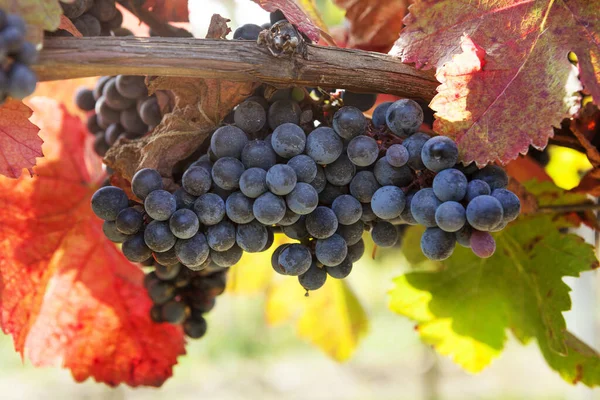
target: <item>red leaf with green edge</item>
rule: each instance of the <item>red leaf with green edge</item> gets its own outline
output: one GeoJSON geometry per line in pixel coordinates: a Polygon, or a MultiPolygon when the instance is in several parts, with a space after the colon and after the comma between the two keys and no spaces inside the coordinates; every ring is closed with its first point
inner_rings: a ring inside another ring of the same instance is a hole
{"type": "Polygon", "coordinates": [[[350,24],[350,28],[347,47],[383,52],[387,52],[398,38],[403,25],[402,21],[407,11],[409,0],[334,0],[334,3],[346,11],[346,18],[350,24]]]}
{"type": "Polygon", "coordinates": [[[39,128],[29,121],[32,113],[31,109],[20,101],[9,100],[0,107],[0,174],[12,178],[17,178],[21,175],[22,169],[27,168],[32,174],[32,168],[36,163],[36,157],[42,157],[42,139],[38,136],[39,128]]]}
{"type": "Polygon", "coordinates": [[[152,11],[155,16],[162,21],[167,22],[188,22],[189,20],[188,0],[146,0],[143,6],[146,9],[152,11]]]}
{"type": "Polygon", "coordinates": [[[6,334],[12,334],[16,350],[29,357],[35,366],[61,365],[70,369],[75,379],[80,382],[90,377],[110,385],[125,383],[132,386],[144,385],[159,386],[171,375],[178,356],[184,353],[184,338],[180,327],[153,323],[149,316],[151,302],[142,285],[143,273],[138,266],[127,261],[117,247],[106,239],[102,232],[102,222],[92,213],[90,205],[91,196],[104,178],[99,158],[91,151],[91,137],[79,119],[68,114],[53,101],[45,98],[33,98],[31,102],[34,112],[32,119],[40,126],[46,156],[35,169],[36,177],[23,176],[18,180],[0,179],[0,325],[6,334]]]}
{"type": "Polygon", "coordinates": [[[575,69],[566,56],[572,50],[579,58],[579,76],[584,86],[594,97],[596,101],[600,99],[600,0],[546,0],[528,1],[502,0],[498,1],[484,0],[476,2],[441,0],[419,0],[409,8],[410,13],[404,20],[406,27],[391,53],[400,56],[404,62],[415,63],[417,67],[438,68],[438,78],[442,83],[430,107],[437,111],[436,132],[457,139],[464,162],[476,161],[480,165],[493,161],[505,163],[526,152],[529,145],[542,148],[553,133],[552,125],[558,126],[563,118],[573,115],[578,109],[580,87],[575,69]]]}
{"type": "Polygon", "coordinates": [[[268,12],[273,12],[279,9],[283,12],[288,21],[294,25],[310,39],[315,42],[319,41],[320,34],[319,30],[299,5],[294,2],[294,0],[252,0],[255,2],[268,12]]]}

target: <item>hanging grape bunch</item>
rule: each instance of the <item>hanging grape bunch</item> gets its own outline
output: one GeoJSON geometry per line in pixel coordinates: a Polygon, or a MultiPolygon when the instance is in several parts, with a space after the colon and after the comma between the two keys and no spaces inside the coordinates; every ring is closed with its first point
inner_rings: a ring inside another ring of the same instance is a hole
{"type": "MultiPolygon", "coordinates": [[[[70,3],[60,3],[65,16],[70,19],[73,24],[84,37],[105,36],[124,36],[132,33],[121,27],[123,20],[123,15],[116,6],[116,0],[76,0],[70,3]]],[[[47,35],[58,35],[73,36],[65,30],[60,30],[47,35]]]]}
{"type": "Polygon", "coordinates": [[[122,242],[124,255],[133,262],[144,262],[154,256],[156,268],[176,268],[193,273],[226,269],[239,261],[244,253],[264,252],[272,246],[275,233],[281,232],[298,243],[280,245],[273,253],[272,266],[279,274],[296,276],[307,291],[319,289],[328,278],[344,279],[364,253],[363,231],[367,230],[378,247],[393,247],[400,239],[399,226],[420,224],[427,228],[421,239],[422,252],[431,260],[443,260],[451,255],[457,242],[472,249],[480,257],[490,257],[496,247],[489,232],[499,231],[519,215],[519,199],[507,189],[508,177],[500,167],[488,166],[480,170],[458,164],[458,148],[452,140],[444,136],[433,137],[418,131],[423,121],[423,110],[415,101],[405,99],[378,105],[370,122],[361,112],[374,104],[367,95],[345,96],[345,104],[330,117],[313,112],[304,100],[306,91],[295,88],[288,90],[265,91],[263,96],[254,96],[239,104],[227,119],[232,124],[221,126],[211,135],[207,153],[188,166],[181,179],[181,187],[172,194],[163,189],[161,176],[153,169],[142,169],[133,177],[131,190],[144,204],[132,203],[121,188],[103,187],[92,198],[92,206],[97,215],[105,220],[105,232],[112,241],[122,242]]]}
{"type": "Polygon", "coordinates": [[[83,88],[76,93],[75,102],[80,109],[90,112],[87,122],[88,131],[95,136],[94,149],[97,154],[103,157],[111,146],[120,138],[135,139],[143,136],[160,123],[162,116],[156,95],[149,96],[144,76],[134,76],[120,75],[115,77],[108,76],[102,77],[98,80],[93,90],[83,88]]]}
{"type": "Polygon", "coordinates": [[[20,100],[30,95],[34,92],[37,81],[37,77],[29,66],[37,61],[38,53],[35,45],[25,40],[26,30],[26,25],[24,21],[20,16],[8,14],[4,11],[0,9],[0,60],[2,67],[0,74],[0,104],[4,102],[8,96],[20,100]]]}

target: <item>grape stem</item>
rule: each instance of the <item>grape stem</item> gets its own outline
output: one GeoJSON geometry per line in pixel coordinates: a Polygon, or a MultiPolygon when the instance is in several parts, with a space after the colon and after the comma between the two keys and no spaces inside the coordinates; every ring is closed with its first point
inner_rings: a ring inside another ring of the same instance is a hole
{"type": "Polygon", "coordinates": [[[254,41],[154,37],[148,38],[120,37],[68,38],[53,37],[45,39],[39,62],[33,68],[41,81],[45,81],[118,74],[132,75],[180,76],[239,81],[256,81],[287,87],[292,85],[314,87],[349,89],[358,92],[383,93],[428,101],[435,95],[438,84],[432,71],[422,71],[402,63],[399,59],[385,54],[349,49],[308,45],[305,57],[299,54],[289,57],[276,58],[270,55],[267,49],[258,45],[254,41]]]}
{"type": "Polygon", "coordinates": [[[591,211],[600,210],[600,204],[592,203],[583,203],[579,204],[559,205],[554,205],[542,206],[537,209],[536,213],[565,213],[574,212],[591,211]]]}

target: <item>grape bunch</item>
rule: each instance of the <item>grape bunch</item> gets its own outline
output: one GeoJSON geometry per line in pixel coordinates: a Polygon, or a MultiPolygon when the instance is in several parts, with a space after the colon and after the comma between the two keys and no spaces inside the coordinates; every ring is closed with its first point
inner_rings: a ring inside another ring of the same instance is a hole
{"type": "Polygon", "coordinates": [[[156,96],[149,96],[144,77],[140,76],[119,75],[113,77],[109,76],[101,77],[97,82],[93,90],[83,88],[76,92],[75,101],[80,109],[91,112],[87,122],[88,131],[95,136],[94,149],[99,156],[103,157],[111,146],[120,138],[135,139],[145,135],[161,122],[162,116],[156,96]]]}
{"type": "MultiPolygon", "coordinates": [[[[123,22],[123,15],[120,10],[116,7],[116,0],[76,0],[70,3],[60,3],[62,7],[64,15],[68,18],[84,37],[107,36],[123,36],[121,26],[123,22]]],[[[72,35],[63,30],[52,33],[47,33],[51,35],[72,35]]]]}
{"type": "Polygon", "coordinates": [[[105,233],[110,240],[122,243],[123,254],[133,262],[143,262],[152,257],[161,266],[166,261],[183,264],[190,272],[222,270],[235,265],[245,252],[264,252],[272,246],[275,233],[281,233],[298,242],[283,244],[274,250],[271,260],[274,271],[284,275],[297,276],[300,284],[308,291],[320,288],[328,278],[341,279],[347,277],[364,252],[363,232],[367,230],[378,247],[397,247],[406,225],[422,224],[427,228],[420,241],[423,253],[434,261],[450,257],[456,243],[471,247],[481,258],[490,256],[495,246],[489,232],[498,231],[519,214],[519,199],[507,189],[508,177],[500,167],[488,166],[482,169],[458,164],[458,148],[452,140],[442,136],[433,137],[418,131],[423,121],[423,111],[415,101],[405,99],[378,105],[370,122],[358,108],[346,105],[329,114],[320,111],[302,88],[281,89],[263,88],[238,106],[212,134],[205,153],[189,164],[182,174],[179,188],[172,193],[163,189],[160,173],[152,169],[141,169],[132,177],[131,190],[143,204],[131,204],[123,190],[115,187],[103,187],[92,197],[92,209],[105,222],[105,233]]]}
{"type": "Polygon", "coordinates": [[[37,82],[37,77],[29,66],[37,61],[38,51],[35,45],[27,41],[25,37],[26,31],[26,25],[23,19],[19,15],[8,14],[0,9],[0,62],[2,66],[0,70],[0,104],[4,102],[8,96],[21,100],[34,92],[37,82]]]}

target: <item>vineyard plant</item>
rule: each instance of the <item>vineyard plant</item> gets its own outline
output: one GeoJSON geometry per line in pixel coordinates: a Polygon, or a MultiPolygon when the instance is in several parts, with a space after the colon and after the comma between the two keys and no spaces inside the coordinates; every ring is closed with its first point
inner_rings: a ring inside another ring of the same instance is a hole
{"type": "Polygon", "coordinates": [[[563,313],[571,309],[571,290],[564,279],[598,268],[597,249],[579,236],[582,231],[599,231],[600,153],[600,0],[332,0],[346,13],[344,26],[327,27],[314,0],[253,0],[271,15],[269,20],[233,27],[226,15],[205,15],[208,33],[194,38],[187,0],[0,0],[0,328],[13,339],[15,350],[34,365],[68,368],[77,382],[90,378],[108,385],[161,386],[170,377],[188,342],[220,333],[206,322],[222,295],[253,285],[266,292],[265,313],[268,323],[296,322],[298,335],[337,361],[348,360],[368,332],[368,318],[357,292],[346,279],[363,259],[387,255],[408,268],[399,269],[388,293],[390,311],[412,321],[420,340],[470,373],[479,373],[501,355],[509,337],[523,344],[534,342],[550,368],[570,384],[600,386],[600,354],[568,330],[563,313]],[[548,148],[568,148],[586,162],[584,168],[565,158],[558,168],[575,171],[572,186],[554,181],[549,164],[558,162],[548,148]]]}

